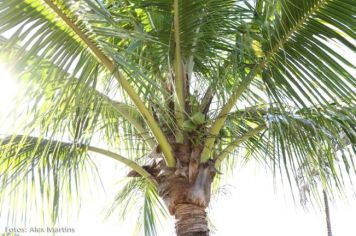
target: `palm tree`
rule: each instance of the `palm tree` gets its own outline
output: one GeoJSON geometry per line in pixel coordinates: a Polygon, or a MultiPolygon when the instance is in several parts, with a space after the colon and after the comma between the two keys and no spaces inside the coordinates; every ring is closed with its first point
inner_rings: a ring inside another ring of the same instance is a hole
{"type": "MultiPolygon", "coordinates": [[[[342,189],[342,177],[335,161],[335,144],[342,148],[355,143],[355,79],[353,75],[354,65],[346,59],[346,54],[354,54],[355,27],[354,22],[355,2],[350,0],[210,0],[206,1],[174,0],[138,0],[124,1],[102,0],[0,0],[1,56],[23,82],[27,90],[22,102],[28,106],[18,117],[20,125],[13,133],[2,138],[0,155],[1,199],[11,196],[15,199],[30,199],[31,193],[39,196],[46,202],[54,222],[59,218],[62,200],[80,193],[77,188],[94,153],[115,159],[130,168],[130,181],[117,196],[117,204],[122,203],[140,191],[144,194],[144,223],[146,236],[155,233],[154,223],[157,212],[164,208],[160,203],[161,198],[170,214],[176,218],[176,232],[178,236],[209,235],[206,209],[209,205],[212,183],[218,183],[220,174],[233,167],[237,157],[255,158],[267,163],[273,171],[287,177],[291,186],[297,184],[299,168],[305,177],[313,175],[311,168],[300,166],[307,161],[317,166],[322,165],[316,148],[320,143],[329,148],[325,158],[332,172],[329,179],[342,189]]],[[[350,176],[354,171],[353,160],[355,152],[353,145],[349,153],[343,155],[343,163],[350,176]]],[[[321,177],[327,175],[319,168],[321,177]]]]}
{"type": "Polygon", "coordinates": [[[324,190],[322,191],[324,204],[325,213],[325,217],[327,229],[327,236],[332,236],[331,220],[330,215],[329,202],[326,191],[324,190]]]}
{"type": "Polygon", "coordinates": [[[329,167],[327,160],[323,159],[326,150],[322,147],[324,146],[320,144],[319,149],[320,157],[320,161],[322,164],[317,166],[313,168],[313,163],[304,163],[304,165],[309,165],[309,168],[312,168],[312,175],[308,176],[303,176],[302,170],[299,175],[299,183],[300,203],[306,208],[307,204],[312,193],[317,199],[317,195],[315,192],[311,192],[311,190],[316,190],[318,184],[322,186],[322,202],[325,219],[326,230],[327,236],[332,236],[331,220],[330,213],[328,192],[327,191],[330,184],[330,180],[331,170],[329,167]],[[322,173],[327,176],[321,176],[318,168],[323,168],[322,173]]]}

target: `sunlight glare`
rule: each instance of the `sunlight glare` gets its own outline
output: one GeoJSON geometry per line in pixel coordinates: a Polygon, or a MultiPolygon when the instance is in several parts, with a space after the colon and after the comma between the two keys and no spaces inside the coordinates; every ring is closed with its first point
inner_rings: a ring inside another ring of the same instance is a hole
{"type": "Polygon", "coordinates": [[[15,98],[18,93],[19,93],[20,87],[19,83],[18,83],[14,77],[5,66],[5,65],[0,63],[0,111],[1,115],[8,113],[14,104],[15,98]]]}
{"type": "Polygon", "coordinates": [[[20,92],[21,88],[19,81],[10,72],[6,67],[6,65],[0,62],[0,120],[1,124],[0,129],[0,134],[2,135],[7,133],[7,131],[11,130],[14,121],[16,120],[14,111],[15,113],[17,106],[16,99],[20,92]]]}

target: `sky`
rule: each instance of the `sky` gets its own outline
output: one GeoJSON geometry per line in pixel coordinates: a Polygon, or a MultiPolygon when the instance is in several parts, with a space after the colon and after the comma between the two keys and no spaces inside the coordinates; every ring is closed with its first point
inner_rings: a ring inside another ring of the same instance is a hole
{"type": "MultiPolygon", "coordinates": [[[[222,176],[224,193],[218,197],[213,196],[208,212],[215,229],[212,235],[223,236],[239,235],[248,236],[258,236],[262,235],[271,236],[326,236],[326,229],[323,212],[317,209],[303,210],[301,206],[293,201],[287,187],[283,187],[280,183],[274,184],[272,176],[261,164],[251,162],[245,166],[238,166],[234,176],[222,176]]],[[[98,166],[105,189],[105,192],[100,189],[82,196],[81,209],[78,217],[74,216],[68,224],[58,226],[62,227],[67,226],[75,229],[75,233],[65,234],[66,235],[132,235],[136,219],[134,215],[129,216],[124,220],[119,220],[117,215],[112,215],[109,219],[105,220],[106,211],[110,206],[117,191],[120,186],[119,180],[127,170],[113,161],[101,156],[95,156],[94,159],[98,166]]],[[[352,192],[347,192],[345,198],[340,198],[330,203],[331,217],[333,236],[356,236],[356,195],[352,192]]],[[[15,105],[14,100],[15,95],[19,92],[20,86],[3,65],[0,64],[0,114],[4,115],[15,105]]],[[[164,227],[159,231],[158,236],[169,236],[174,235],[174,221],[171,219],[163,223],[164,227]]],[[[6,227],[10,227],[3,216],[0,220],[0,236],[4,231],[6,227]]],[[[36,227],[46,227],[34,222],[36,227]]],[[[1,129],[6,125],[2,122],[1,129]]],[[[21,234],[25,235],[38,235],[36,234],[21,234]]]]}

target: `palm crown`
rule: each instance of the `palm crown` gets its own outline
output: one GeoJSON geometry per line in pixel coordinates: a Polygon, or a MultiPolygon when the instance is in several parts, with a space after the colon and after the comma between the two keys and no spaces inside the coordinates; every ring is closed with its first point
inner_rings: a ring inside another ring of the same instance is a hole
{"type": "MultiPolygon", "coordinates": [[[[233,166],[237,148],[243,148],[245,157],[253,157],[268,163],[273,171],[279,170],[287,176],[291,185],[299,183],[301,177],[308,181],[317,175],[325,185],[342,187],[342,179],[337,165],[342,164],[350,175],[355,170],[353,164],[355,136],[355,90],[354,65],[340,52],[355,53],[354,1],[348,0],[261,0],[251,1],[221,0],[197,1],[180,0],[132,1],[93,0],[68,1],[58,0],[12,0],[0,2],[1,54],[26,85],[29,110],[21,114],[26,120],[17,133],[2,139],[0,156],[1,194],[6,194],[14,187],[32,185],[44,198],[54,201],[51,209],[54,222],[58,216],[61,188],[65,185],[71,192],[89,160],[90,153],[99,153],[115,159],[131,168],[131,180],[118,196],[119,203],[135,189],[143,190],[148,203],[160,205],[158,196],[164,199],[170,213],[177,217],[177,235],[193,235],[197,232],[208,234],[204,210],[209,203],[211,182],[219,180],[219,173],[233,166]],[[204,216],[192,226],[185,221],[187,211],[195,212],[194,217],[204,216]],[[342,162],[336,162],[336,151],[340,152],[342,162]],[[102,140],[100,148],[97,144],[98,139],[102,140]],[[326,164],[330,172],[324,173],[326,164]],[[119,153],[124,146],[127,151],[119,153]]],[[[155,232],[151,221],[145,223],[147,234],[155,232]]],[[[152,209],[145,212],[150,215],[152,220],[152,209]]]]}

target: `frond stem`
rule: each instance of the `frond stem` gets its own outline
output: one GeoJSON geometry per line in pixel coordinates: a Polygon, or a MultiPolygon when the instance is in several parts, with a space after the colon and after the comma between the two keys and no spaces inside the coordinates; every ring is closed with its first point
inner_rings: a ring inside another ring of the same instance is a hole
{"type": "Polygon", "coordinates": [[[215,162],[215,168],[219,168],[221,164],[222,161],[235,149],[243,142],[254,136],[265,129],[266,127],[266,125],[261,125],[247,132],[236,139],[232,142],[216,157],[215,162]]]}
{"type": "Polygon", "coordinates": [[[113,101],[109,101],[112,105],[114,109],[118,112],[129,122],[130,122],[144,141],[145,142],[149,145],[149,147],[153,149],[156,145],[155,141],[148,135],[147,131],[142,125],[140,121],[135,118],[129,110],[131,108],[133,108],[128,105],[120,102],[113,101]]]}
{"type": "Polygon", "coordinates": [[[126,158],[120,155],[110,151],[95,147],[92,146],[88,146],[88,151],[89,151],[101,154],[114,159],[124,164],[132,169],[145,178],[157,188],[158,184],[154,177],[148,172],[143,168],[133,161],[126,158]]]}
{"type": "Polygon", "coordinates": [[[202,150],[201,157],[201,162],[207,162],[210,158],[211,151],[215,143],[216,138],[217,136],[224,124],[228,114],[232,108],[236,103],[236,102],[247,88],[252,81],[254,77],[251,73],[245,80],[241,82],[239,86],[232,95],[229,99],[228,101],[223,107],[219,114],[217,119],[216,120],[213,124],[209,131],[209,136],[206,140],[203,151],[202,150]]]}
{"type": "Polygon", "coordinates": [[[183,71],[181,53],[180,37],[179,14],[179,0],[174,0],[174,27],[175,49],[175,87],[177,99],[175,105],[175,109],[178,129],[176,132],[176,142],[183,142],[183,135],[181,130],[184,120],[185,103],[184,84],[183,71]]]}

